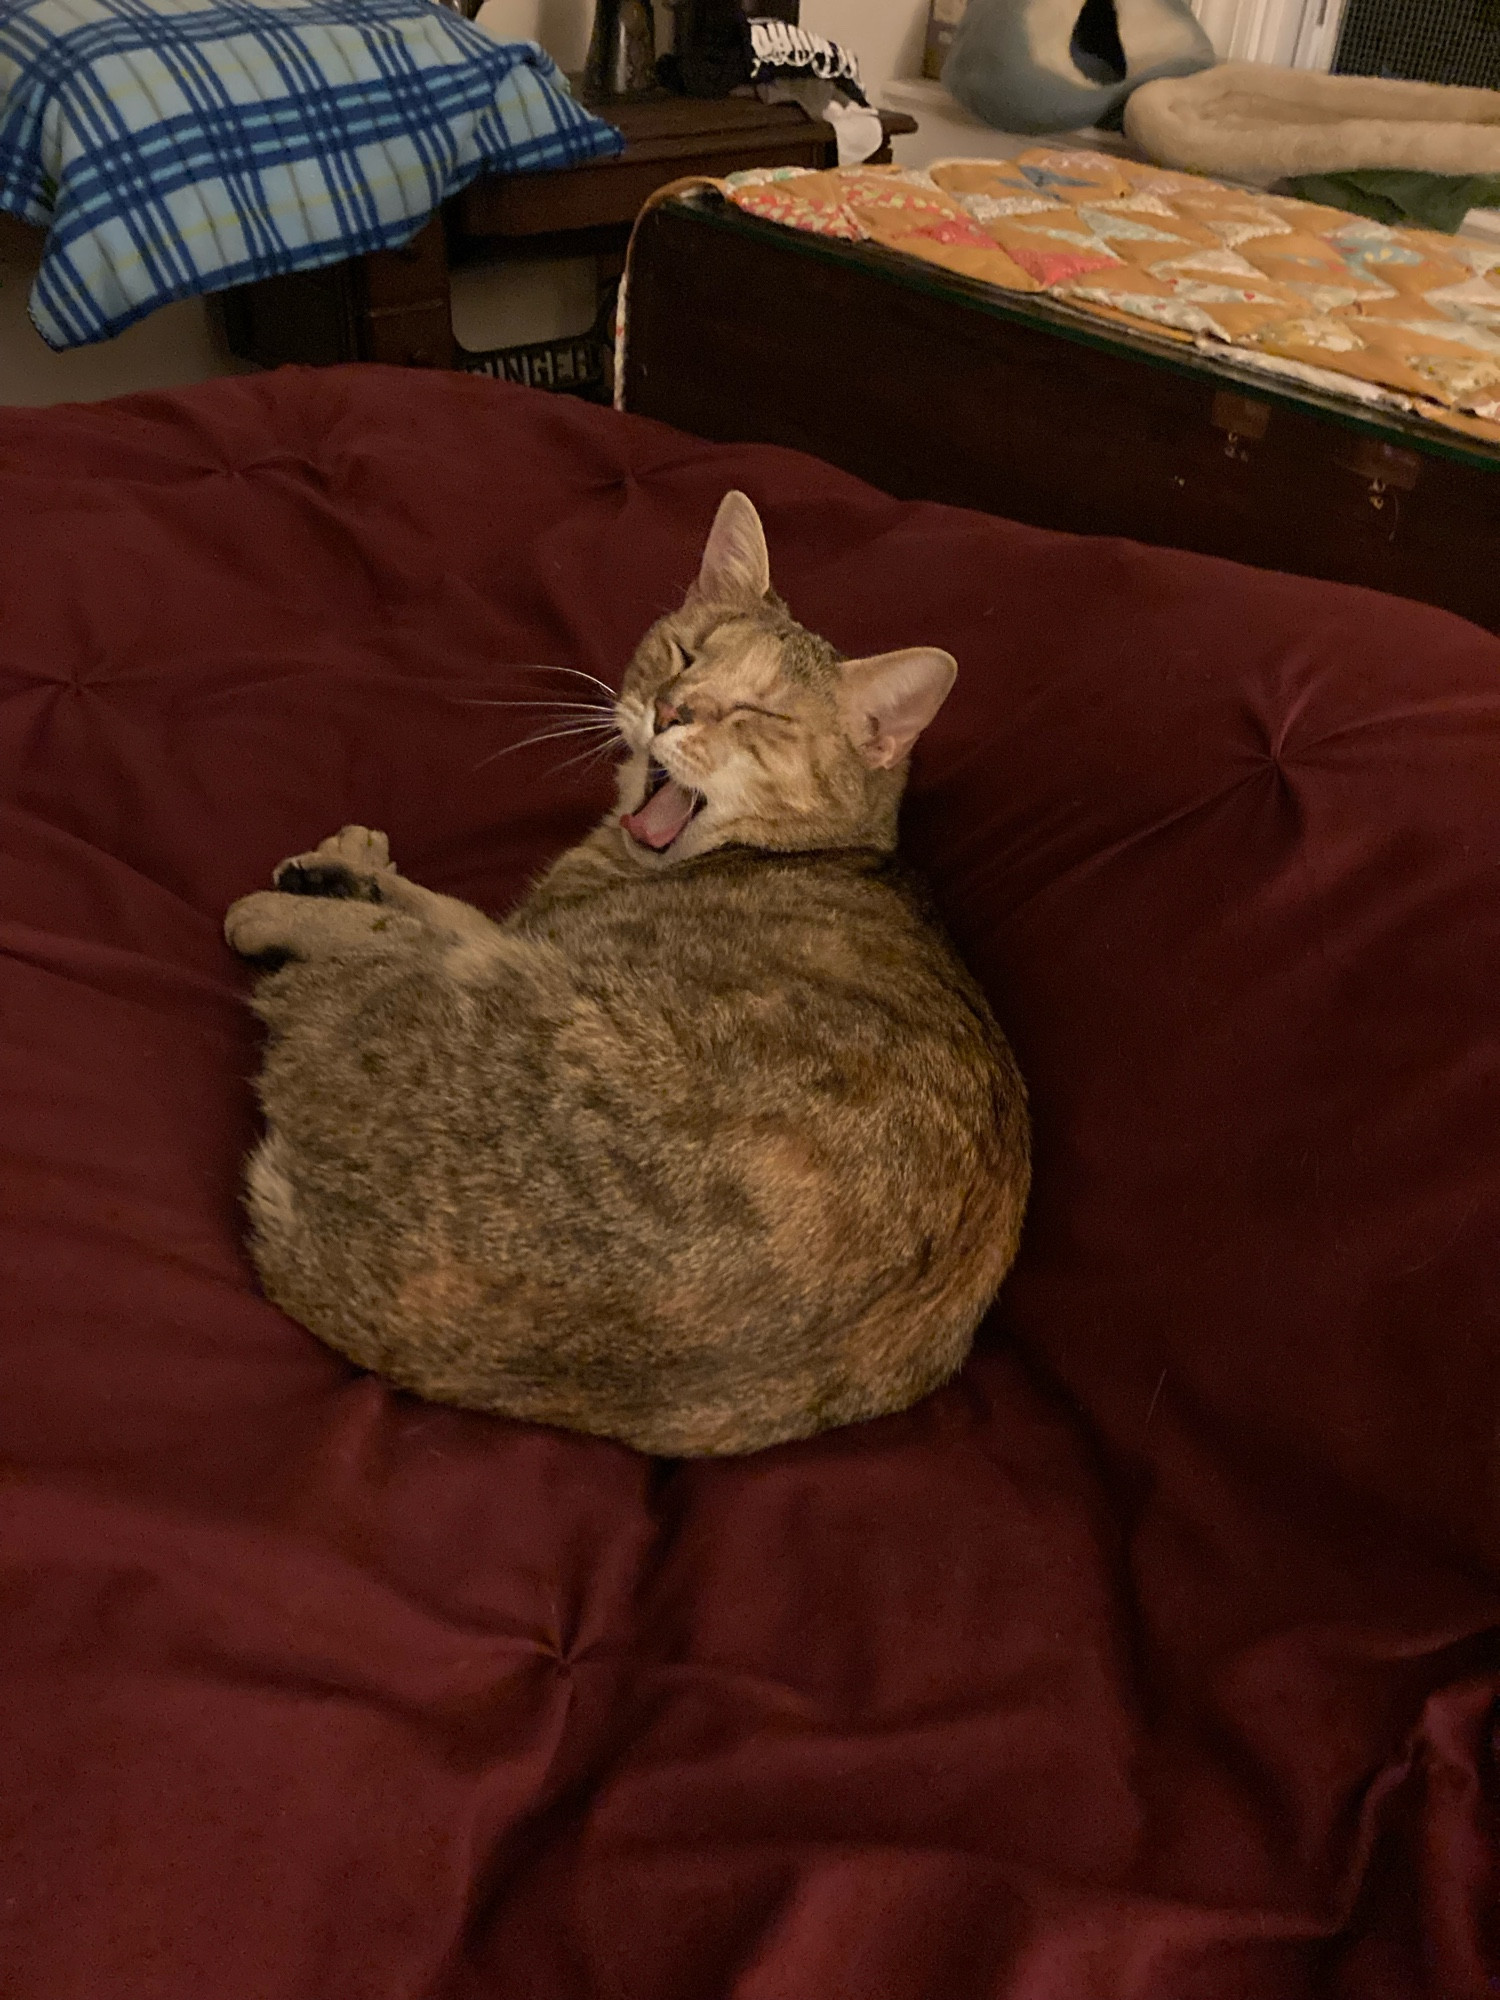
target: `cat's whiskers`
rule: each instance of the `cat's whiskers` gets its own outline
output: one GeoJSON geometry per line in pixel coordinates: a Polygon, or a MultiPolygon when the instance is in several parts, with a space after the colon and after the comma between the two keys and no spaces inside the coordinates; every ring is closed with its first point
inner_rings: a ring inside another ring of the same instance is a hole
{"type": "Polygon", "coordinates": [[[502,756],[546,742],[598,733],[613,737],[617,732],[613,720],[606,722],[573,722],[558,728],[537,733],[491,752],[473,767],[474,772],[502,756]]]}
{"type": "MultiPolygon", "coordinates": [[[[552,774],[556,775],[578,764],[612,753],[616,748],[616,743],[608,740],[592,746],[552,767],[552,774]]],[[[622,743],[620,747],[629,748],[622,743]]]]}
{"type": "Polygon", "coordinates": [[[543,672],[567,675],[590,683],[614,700],[617,692],[598,677],[579,669],[543,663],[533,663],[525,667],[513,670],[523,672],[543,672]]]}
{"type": "Polygon", "coordinates": [[[496,758],[539,743],[596,732],[607,735],[611,743],[618,737],[618,721],[614,703],[566,700],[558,698],[532,699],[470,697],[457,699],[464,705],[542,712],[538,719],[550,726],[543,730],[492,752],[473,768],[477,770],[496,758]]]}
{"type": "Polygon", "coordinates": [[[473,768],[477,770],[495,758],[570,733],[582,733],[592,729],[618,734],[617,692],[597,676],[580,669],[545,663],[530,663],[511,671],[561,674],[598,689],[607,700],[568,700],[563,698],[449,697],[459,705],[547,711],[540,719],[560,723],[558,730],[534,735],[491,753],[473,768]]]}
{"type": "Polygon", "coordinates": [[[559,711],[578,711],[603,716],[614,716],[613,704],[547,699],[455,698],[459,705],[489,706],[507,708],[539,708],[559,711]]]}

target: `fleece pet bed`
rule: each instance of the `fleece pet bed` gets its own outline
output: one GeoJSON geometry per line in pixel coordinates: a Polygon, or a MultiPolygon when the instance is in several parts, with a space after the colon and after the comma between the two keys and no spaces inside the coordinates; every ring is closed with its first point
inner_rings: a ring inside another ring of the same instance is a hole
{"type": "Polygon", "coordinates": [[[0,412],[8,580],[0,647],[0,1367],[0,1886],[0,1986],[40,2000],[1478,2000],[1494,1991],[1500,1595],[1494,1253],[1500,1222],[1494,1107],[1500,967],[1500,643],[1450,616],[1377,595],[891,499],[791,452],[706,445],[653,423],[473,378],[365,368],[246,377],[99,406],[0,412]],[[422,1405],[349,1368],[256,1293],[237,1208],[258,1033],[220,927],[226,904],[343,820],[379,824],[417,877],[498,911],[605,805],[606,778],[563,740],[495,756],[539,728],[533,702],[567,684],[536,661],[616,680],[644,625],[685,590],[718,500],[738,485],[763,512],[779,587],[846,652],[930,640],[962,662],[956,692],[924,739],[905,815],[907,844],[1014,1041],[1033,1093],[1037,1175],[1021,1260],[960,1379],[907,1414],[738,1462],[652,1463],[616,1445],[422,1405]]]}
{"type": "Polygon", "coordinates": [[[1145,83],[1131,95],[1124,113],[1126,135],[1150,158],[1163,164],[1262,186],[1297,176],[1400,167],[1453,177],[1500,174],[1500,91],[1376,78],[1325,75],[1268,64],[1226,63],[1193,76],[1175,76],[1145,83]]]}
{"type": "Polygon", "coordinates": [[[1212,45],[1183,0],[1078,0],[969,0],[944,65],[941,80],[954,97],[976,116],[998,129],[1043,134],[1112,123],[1129,94],[1148,80],[1198,71],[1216,60],[1212,45]]]}

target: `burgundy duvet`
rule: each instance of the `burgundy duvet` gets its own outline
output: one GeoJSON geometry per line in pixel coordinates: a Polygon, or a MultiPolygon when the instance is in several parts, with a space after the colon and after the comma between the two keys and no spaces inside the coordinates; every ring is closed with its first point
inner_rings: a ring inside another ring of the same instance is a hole
{"type": "Polygon", "coordinates": [[[1469,2000],[1500,1985],[1497,1903],[1497,1349],[1500,1345],[1500,643],[1447,615],[1369,594],[892,500],[790,453],[704,445],[649,423],[471,379],[370,370],[294,371],[102,406],[0,413],[0,1994],[27,2000],[1469,2000]],[[920,747],[906,836],[1011,1035],[1034,1094],[1037,1181],[1022,1258],[961,1379],[907,1415],[734,1463],[651,1463],[617,1446],[423,1406],[351,1370],[258,1296],[240,1241],[237,1170],[254,1131],[247,976],[219,939],[224,906],[345,820],[384,827],[405,870],[496,910],[605,804],[607,781],[563,740],[491,760],[544,712],[471,704],[569,694],[528,662],[615,677],[645,624],[683,591],[719,497],[738,484],[763,510],[777,582],[802,618],[850,653],[935,641],[960,659],[958,690],[920,747]]]}

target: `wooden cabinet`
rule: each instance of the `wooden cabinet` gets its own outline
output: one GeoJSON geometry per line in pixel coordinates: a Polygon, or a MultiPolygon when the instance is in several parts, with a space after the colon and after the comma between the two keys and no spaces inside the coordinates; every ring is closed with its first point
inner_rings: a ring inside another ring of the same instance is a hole
{"type": "MultiPolygon", "coordinates": [[[[798,165],[816,169],[836,163],[836,139],[832,127],[791,105],[768,106],[753,98],[691,100],[663,93],[590,107],[619,126],[628,142],[621,155],[563,171],[483,177],[456,195],[408,246],[234,289],[224,295],[225,326],[233,353],[264,365],[374,361],[416,366],[475,368],[547,385],[602,392],[609,360],[602,322],[571,340],[479,355],[462,351],[452,331],[448,276],[452,264],[480,255],[525,257],[595,255],[605,287],[617,278],[634,220],[652,193],[689,175],[723,176],[757,166],[798,165]]],[[[887,158],[890,137],[916,130],[913,118],[882,113],[887,158]]]]}
{"type": "Polygon", "coordinates": [[[228,344],[236,355],[269,366],[292,362],[321,365],[354,360],[443,368],[456,366],[457,349],[452,330],[444,221],[439,215],[430,220],[409,245],[307,272],[288,274],[230,290],[222,298],[228,344]]]}

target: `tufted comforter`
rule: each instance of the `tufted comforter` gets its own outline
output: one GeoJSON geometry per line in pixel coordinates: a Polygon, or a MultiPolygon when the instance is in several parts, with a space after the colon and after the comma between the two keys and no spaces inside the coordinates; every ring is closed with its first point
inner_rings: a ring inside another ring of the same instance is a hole
{"type": "Polygon", "coordinates": [[[245,378],[107,405],[0,413],[0,1266],[0,1991],[41,2000],[1479,2000],[1495,1983],[1500,1144],[1500,643],[1446,614],[1348,589],[893,500],[788,452],[703,445],[654,424],[474,379],[366,369],[245,378]],[[906,839],[1013,1039],[1034,1095],[1037,1181],[1022,1258],[962,1377],[908,1414],[734,1463],[651,1463],[613,1445],[420,1405],[351,1370],[258,1296],[241,1243],[236,1177],[254,1129],[247,977],[219,938],[224,906],[342,821],[379,825],[418,878],[498,910],[604,806],[607,783],[563,741],[491,757],[533,730],[538,711],[471,705],[552,693],[539,661],[614,679],[646,622],[685,588],[717,500],[738,484],[764,513],[777,582],[798,614],[849,652],[936,641],[960,659],[959,687],[920,747],[906,839]]]}

